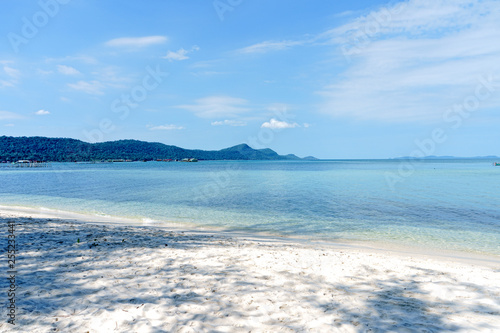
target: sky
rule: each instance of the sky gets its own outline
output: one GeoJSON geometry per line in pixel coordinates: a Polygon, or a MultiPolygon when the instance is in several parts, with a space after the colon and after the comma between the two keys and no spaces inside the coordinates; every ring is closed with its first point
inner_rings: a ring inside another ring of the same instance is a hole
{"type": "Polygon", "coordinates": [[[0,135],[66,137],[92,142],[132,139],[157,142],[193,149],[216,150],[244,143],[256,148],[271,148],[279,153],[340,159],[438,155],[471,156],[500,155],[500,1],[460,0],[363,1],[257,0],[151,0],[147,1],[49,0],[30,1],[0,0],[0,135]]]}

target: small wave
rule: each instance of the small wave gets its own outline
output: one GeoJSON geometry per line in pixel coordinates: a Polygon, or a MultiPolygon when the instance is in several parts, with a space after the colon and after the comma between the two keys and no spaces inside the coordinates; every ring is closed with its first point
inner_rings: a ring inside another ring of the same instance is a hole
{"type": "Polygon", "coordinates": [[[143,223],[156,224],[160,223],[159,221],[151,219],[152,218],[142,218],[141,220],[143,223]]]}

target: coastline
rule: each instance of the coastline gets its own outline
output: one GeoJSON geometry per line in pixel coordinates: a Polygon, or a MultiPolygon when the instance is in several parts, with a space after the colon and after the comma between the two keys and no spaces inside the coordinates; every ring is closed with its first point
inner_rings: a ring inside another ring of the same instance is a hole
{"type": "Polygon", "coordinates": [[[188,233],[196,235],[209,235],[216,234],[228,237],[267,243],[294,244],[311,247],[318,246],[334,250],[342,250],[342,249],[372,253],[383,253],[404,256],[416,256],[422,258],[441,260],[494,267],[500,267],[500,256],[490,254],[433,248],[425,248],[421,246],[413,246],[406,244],[397,243],[342,239],[327,240],[308,236],[280,235],[273,233],[262,231],[229,228],[213,226],[204,226],[193,223],[160,221],[149,219],[118,216],[88,214],[48,208],[36,208],[16,205],[12,206],[0,204],[0,217],[7,213],[13,216],[24,217],[29,216],[34,218],[67,220],[82,223],[87,223],[136,227],[149,227],[181,233],[188,233]]]}
{"type": "MultiPolygon", "coordinates": [[[[0,214],[2,241],[7,239],[7,221],[15,222],[18,242],[18,263],[17,323],[14,328],[4,320],[0,324],[0,330],[43,332],[50,330],[69,331],[77,329],[90,332],[135,331],[195,332],[200,331],[234,332],[265,331],[301,332],[310,330],[330,332],[389,331],[491,331],[500,330],[500,262],[499,258],[456,253],[436,254],[398,248],[381,248],[374,244],[343,242],[335,243],[237,231],[164,225],[112,217],[90,216],[56,211],[0,206],[0,214]]],[[[6,317],[6,309],[2,306],[2,319],[6,317]]]]}

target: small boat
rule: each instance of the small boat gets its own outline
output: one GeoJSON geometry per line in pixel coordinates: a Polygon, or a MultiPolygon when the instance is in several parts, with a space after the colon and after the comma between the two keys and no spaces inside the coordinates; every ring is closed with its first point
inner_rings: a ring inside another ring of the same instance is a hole
{"type": "Polygon", "coordinates": [[[500,166],[500,162],[494,162],[494,166],[500,166]]]}

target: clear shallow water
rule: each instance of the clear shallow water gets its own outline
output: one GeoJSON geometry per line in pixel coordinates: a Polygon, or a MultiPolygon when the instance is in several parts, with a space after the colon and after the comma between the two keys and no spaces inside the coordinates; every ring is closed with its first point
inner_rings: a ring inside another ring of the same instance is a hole
{"type": "Polygon", "coordinates": [[[301,236],[331,240],[345,239],[349,240],[385,242],[416,246],[500,255],[500,167],[491,166],[493,161],[477,160],[453,160],[412,162],[411,174],[405,173],[404,162],[395,160],[358,161],[269,161],[216,161],[193,163],[144,162],[101,164],[53,163],[50,168],[12,168],[0,167],[0,204],[39,207],[95,214],[103,214],[155,220],[271,232],[276,234],[301,236]]]}

